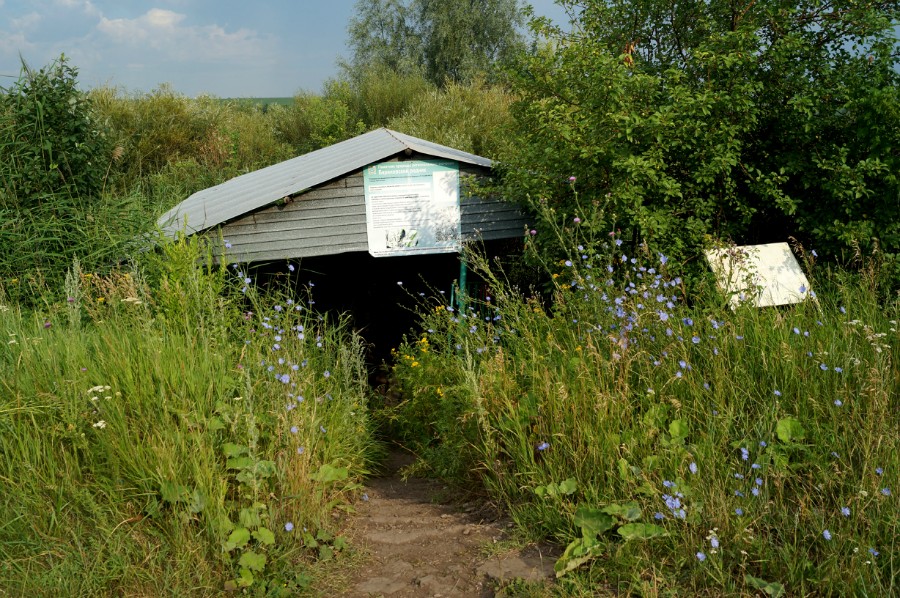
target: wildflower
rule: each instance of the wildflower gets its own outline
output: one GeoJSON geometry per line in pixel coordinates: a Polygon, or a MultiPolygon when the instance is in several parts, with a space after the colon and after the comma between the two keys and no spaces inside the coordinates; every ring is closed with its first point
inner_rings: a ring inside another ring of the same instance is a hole
{"type": "Polygon", "coordinates": [[[701,339],[699,337],[695,336],[694,335],[691,339],[693,344],[699,344],[701,339]]]}
{"type": "Polygon", "coordinates": [[[323,374],[324,377],[326,378],[330,378],[331,374],[330,371],[326,370],[325,370],[323,374]]]}
{"type": "Polygon", "coordinates": [[[319,427],[320,432],[324,434],[326,433],[326,429],[325,427],[320,425],[320,429],[319,427]]]}
{"type": "Polygon", "coordinates": [[[828,366],[826,364],[822,363],[819,366],[819,367],[822,371],[826,371],[828,370],[828,366]]]}
{"type": "Polygon", "coordinates": [[[550,445],[549,444],[548,442],[544,441],[537,445],[536,448],[539,452],[542,452],[548,449],[550,445]]]}
{"type": "Polygon", "coordinates": [[[290,377],[286,374],[284,374],[278,378],[283,384],[288,384],[290,381],[290,377]]]}
{"type": "Polygon", "coordinates": [[[295,270],[295,266],[292,264],[288,264],[288,269],[290,272],[294,272],[295,270]]]}
{"type": "Polygon", "coordinates": [[[807,289],[805,285],[801,285],[799,288],[799,292],[802,294],[804,294],[805,293],[807,289]]]}
{"type": "Polygon", "coordinates": [[[689,465],[689,470],[692,474],[696,474],[698,470],[697,464],[695,462],[691,462],[689,465]]]}
{"type": "Polygon", "coordinates": [[[712,536],[710,539],[710,543],[713,548],[719,548],[720,544],[719,540],[716,536],[712,536]]]}
{"type": "Polygon", "coordinates": [[[833,370],[837,373],[842,373],[843,371],[844,370],[840,367],[834,367],[833,370]]]}
{"type": "Polygon", "coordinates": [[[44,325],[42,326],[46,329],[49,329],[52,325],[50,321],[45,321],[44,325]]]}
{"type": "Polygon", "coordinates": [[[224,245],[226,249],[230,249],[232,248],[232,244],[227,240],[225,240],[224,243],[224,245]]]}
{"type": "Polygon", "coordinates": [[[749,451],[746,447],[742,447],[740,448],[741,456],[742,460],[746,461],[749,460],[749,451]]]}
{"type": "Polygon", "coordinates": [[[367,493],[363,493],[361,497],[364,502],[368,502],[369,501],[369,497],[367,493]]]}
{"type": "Polygon", "coordinates": [[[881,490],[882,495],[886,496],[890,496],[891,494],[890,488],[886,487],[881,490]]]}
{"type": "Polygon", "coordinates": [[[292,522],[286,522],[284,526],[285,531],[290,532],[294,529],[294,526],[292,522]]]}
{"type": "Polygon", "coordinates": [[[818,255],[816,251],[815,250],[811,250],[811,255],[814,257],[818,257],[818,255]]]}
{"type": "Polygon", "coordinates": [[[705,561],[707,557],[706,556],[703,552],[697,552],[696,554],[696,558],[701,562],[705,561]]]}
{"type": "Polygon", "coordinates": [[[667,488],[673,488],[675,487],[675,483],[668,480],[664,480],[663,482],[663,486],[667,488]]]}
{"type": "Polygon", "coordinates": [[[783,395],[782,394],[781,391],[777,390],[774,390],[774,395],[779,397],[783,395]]]}
{"type": "Polygon", "coordinates": [[[873,557],[877,557],[880,553],[876,550],[874,548],[870,547],[869,549],[868,547],[868,551],[872,556],[873,557]]]}
{"type": "Polygon", "coordinates": [[[300,455],[304,454],[305,450],[305,447],[302,446],[297,448],[297,454],[300,455]]]}
{"type": "Polygon", "coordinates": [[[290,432],[293,434],[297,434],[299,430],[297,426],[293,426],[290,428],[290,432]]]}
{"type": "Polygon", "coordinates": [[[577,224],[581,222],[581,219],[579,217],[575,217],[573,220],[573,222],[577,224]]]}
{"type": "Polygon", "coordinates": [[[107,423],[103,420],[99,420],[99,421],[93,424],[93,427],[98,429],[102,429],[106,427],[107,423]]]}
{"type": "Polygon", "coordinates": [[[883,468],[879,467],[876,467],[875,472],[877,475],[881,476],[883,473],[883,468]]]}
{"type": "Polygon", "coordinates": [[[752,495],[755,496],[759,496],[760,492],[759,488],[757,487],[753,487],[751,490],[752,495]]]}
{"type": "Polygon", "coordinates": [[[759,446],[765,448],[767,445],[766,441],[760,441],[759,444],[759,446]]]}
{"type": "Polygon", "coordinates": [[[742,335],[737,335],[735,336],[736,340],[743,340],[744,338],[744,336],[742,335]]]}
{"type": "Polygon", "coordinates": [[[570,267],[572,266],[572,262],[570,260],[566,260],[564,263],[566,267],[570,267]]]}
{"type": "Polygon", "coordinates": [[[845,506],[841,508],[841,513],[844,517],[848,517],[852,514],[850,508],[845,506]]]}
{"type": "Polygon", "coordinates": [[[735,514],[738,516],[743,516],[744,512],[743,509],[739,508],[736,508],[735,510],[735,514]]]}
{"type": "Polygon", "coordinates": [[[535,236],[537,233],[538,232],[534,229],[531,229],[529,232],[529,233],[531,236],[535,236]]]}
{"type": "Polygon", "coordinates": [[[795,327],[793,329],[794,334],[799,335],[800,333],[800,332],[799,328],[795,327]]]}
{"type": "Polygon", "coordinates": [[[842,406],[843,403],[842,402],[840,399],[836,399],[835,401],[834,399],[834,405],[838,406],[838,407],[842,406]]]}
{"type": "Polygon", "coordinates": [[[828,529],[825,529],[822,534],[824,538],[826,541],[830,541],[832,539],[832,535],[828,529]]]}
{"type": "Polygon", "coordinates": [[[734,478],[743,480],[744,478],[743,474],[738,473],[734,473],[734,478]]]}
{"type": "Polygon", "coordinates": [[[570,183],[574,183],[577,180],[575,176],[570,176],[568,179],[570,183]]]}
{"type": "Polygon", "coordinates": [[[845,314],[846,312],[846,311],[845,307],[841,306],[839,308],[840,313],[845,314]]]}
{"type": "Polygon", "coordinates": [[[658,520],[662,520],[666,517],[660,512],[656,512],[654,515],[654,519],[658,520]]]}

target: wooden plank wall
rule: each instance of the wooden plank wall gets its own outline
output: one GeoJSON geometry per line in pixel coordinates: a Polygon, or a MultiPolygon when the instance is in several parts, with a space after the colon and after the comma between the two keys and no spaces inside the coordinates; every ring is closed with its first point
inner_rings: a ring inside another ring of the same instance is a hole
{"type": "MultiPolygon", "coordinates": [[[[248,262],[308,257],[358,251],[368,251],[363,176],[361,170],[301,194],[287,204],[265,208],[224,225],[221,230],[222,237],[231,243],[230,255],[233,259],[248,262]]],[[[520,208],[514,204],[465,196],[464,192],[461,201],[461,226],[464,240],[490,240],[521,237],[527,220],[520,208]]],[[[460,163],[460,176],[469,175],[484,176],[485,169],[460,163]]]]}

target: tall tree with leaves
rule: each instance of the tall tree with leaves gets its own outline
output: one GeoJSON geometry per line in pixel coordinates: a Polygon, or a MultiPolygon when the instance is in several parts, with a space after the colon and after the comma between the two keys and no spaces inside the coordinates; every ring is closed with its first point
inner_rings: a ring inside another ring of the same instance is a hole
{"type": "Polygon", "coordinates": [[[584,218],[588,209],[604,228],[621,227],[630,238],[683,256],[694,252],[710,234],[746,241],[772,241],[795,235],[812,242],[816,248],[838,254],[854,247],[874,248],[877,240],[888,259],[900,258],[900,66],[895,29],[900,13],[898,0],[718,0],[685,3],[668,0],[560,0],[576,17],[569,31],[538,21],[533,26],[548,43],[520,61],[514,77],[521,100],[515,108],[518,140],[506,161],[508,193],[550,198],[560,212],[584,218]]]}
{"type": "Polygon", "coordinates": [[[434,84],[441,85],[449,81],[466,82],[480,75],[491,73],[498,63],[522,50],[523,40],[520,30],[525,15],[519,0],[463,0],[452,2],[439,2],[435,0],[359,0],[349,27],[349,44],[352,51],[351,63],[347,66],[352,74],[379,65],[404,73],[419,72],[434,84]]]}

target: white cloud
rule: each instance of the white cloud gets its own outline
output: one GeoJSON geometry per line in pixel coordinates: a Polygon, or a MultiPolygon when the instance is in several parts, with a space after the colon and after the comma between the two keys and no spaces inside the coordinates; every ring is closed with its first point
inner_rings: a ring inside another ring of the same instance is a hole
{"type": "Polygon", "coordinates": [[[216,24],[198,26],[185,24],[186,15],[165,9],[154,8],[139,17],[132,19],[111,19],[101,17],[96,29],[111,41],[124,47],[156,50],[171,60],[197,62],[224,62],[257,60],[272,52],[272,40],[258,36],[256,31],[244,28],[231,32],[216,24]]]}
{"type": "Polygon", "coordinates": [[[19,32],[13,33],[0,31],[0,54],[8,52],[16,52],[33,47],[33,44],[29,43],[26,38],[25,35],[19,32]]]}
{"type": "Polygon", "coordinates": [[[11,19],[10,24],[17,30],[24,30],[33,29],[42,19],[41,15],[36,12],[32,12],[20,17],[11,19]]]}
{"type": "Polygon", "coordinates": [[[80,11],[87,15],[94,16],[101,16],[101,11],[89,0],[55,0],[55,4],[64,8],[81,10],[80,11]]]}

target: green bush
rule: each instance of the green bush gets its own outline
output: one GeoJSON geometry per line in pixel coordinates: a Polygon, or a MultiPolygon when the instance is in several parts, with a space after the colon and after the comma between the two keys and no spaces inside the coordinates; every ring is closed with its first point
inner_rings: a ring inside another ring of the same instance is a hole
{"type": "Polygon", "coordinates": [[[0,359],[0,463],[4,488],[0,500],[5,517],[0,532],[0,592],[62,595],[157,594],[161,586],[175,595],[213,594],[246,585],[256,592],[295,592],[308,584],[309,562],[330,558],[346,544],[336,533],[332,513],[347,506],[374,455],[367,405],[367,390],[362,345],[342,321],[329,321],[310,312],[302,301],[285,296],[258,294],[249,274],[221,266],[196,267],[207,259],[198,241],[173,243],[145,256],[139,267],[98,277],[74,265],[66,280],[66,299],[30,315],[0,300],[0,324],[7,333],[0,359]]]}
{"type": "Polygon", "coordinates": [[[494,499],[505,506],[528,539],[551,538],[568,546],[556,566],[565,589],[607,587],[626,593],[752,594],[765,585],[774,593],[851,595],[896,593],[898,453],[899,303],[879,304],[872,292],[872,279],[816,269],[814,256],[806,255],[813,285],[807,301],[797,306],[759,309],[744,305],[732,312],[713,287],[698,283],[690,294],[666,257],[643,249],[625,253],[618,237],[575,227],[557,233],[568,252],[563,260],[542,262],[552,288],[552,305],[524,297],[476,255],[469,260],[488,280],[490,301],[471,302],[461,314],[439,300],[422,314],[427,341],[402,346],[393,372],[405,394],[392,416],[403,422],[407,437],[433,470],[465,477],[477,474],[494,499]]]}

